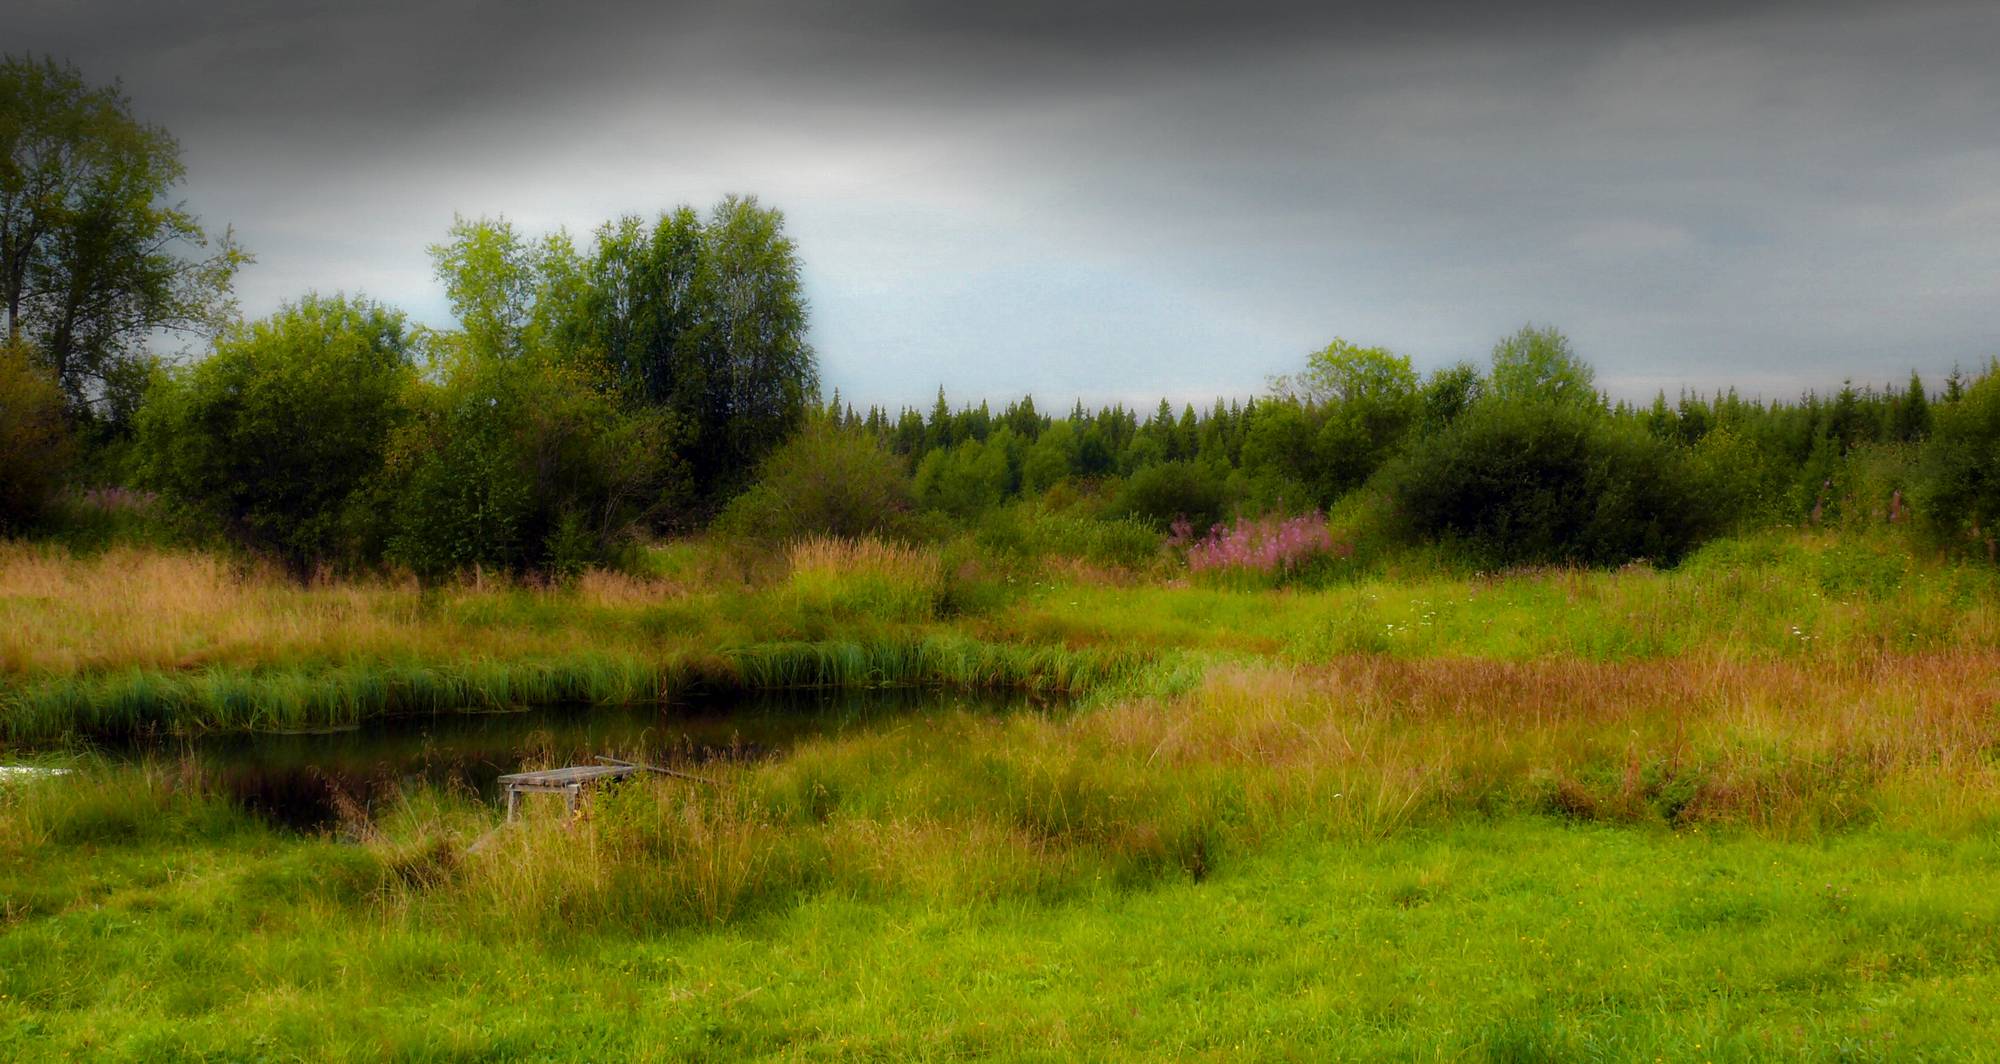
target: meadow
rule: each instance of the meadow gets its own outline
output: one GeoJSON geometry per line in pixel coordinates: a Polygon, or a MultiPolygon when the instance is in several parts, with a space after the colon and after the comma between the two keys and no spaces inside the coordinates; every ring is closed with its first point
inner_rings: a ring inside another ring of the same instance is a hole
{"type": "MultiPolygon", "coordinates": [[[[549,233],[464,214],[427,250],[455,325],[420,324],[337,275],[253,320],[240,315],[231,280],[251,254],[185,211],[179,143],[66,60],[0,55],[0,197],[9,329],[0,348],[0,1058],[27,1060],[915,1059],[2000,1060],[2000,362],[1777,399],[1720,389],[1616,399],[1560,329],[1532,322],[1496,340],[1484,365],[1331,337],[1252,396],[1145,408],[970,399],[859,410],[821,378],[798,247],[780,210],[746,194],[549,233]],[[502,772],[602,755],[673,761],[694,778],[649,773],[505,823],[493,793],[502,772]],[[189,359],[155,350],[164,332],[190,339],[189,359]]],[[[1264,363],[1255,345],[1211,353],[1216,387],[1264,363]]],[[[1837,349],[1786,372],[1831,372],[1837,349]]]]}
{"type": "Polygon", "coordinates": [[[1415,557],[1313,586],[1267,587],[980,548],[818,539],[762,555],[713,539],[660,547],[640,567],[563,582],[308,580],[215,554],[116,546],[96,553],[20,543],[0,549],[0,702],[12,758],[72,774],[0,784],[0,1042],[11,1056],[253,1059],[1199,1057],[1466,1059],[1985,1059],[2000,985],[2000,601],[1991,567],[1929,555],[1901,538],[1779,529],[1712,543],[1673,569],[1466,571],[1415,557]],[[714,788],[655,778],[604,792],[573,822],[552,802],[502,832],[494,808],[460,788],[416,785],[317,834],[282,830],[237,806],[170,744],[138,761],[98,753],[93,739],[296,727],[532,702],[674,704],[683,693],[811,686],[929,685],[969,699],[896,726],[807,739],[779,755],[704,765],[714,788]],[[1061,693],[1046,710],[991,714],[969,704],[981,687],[1061,693]]]}

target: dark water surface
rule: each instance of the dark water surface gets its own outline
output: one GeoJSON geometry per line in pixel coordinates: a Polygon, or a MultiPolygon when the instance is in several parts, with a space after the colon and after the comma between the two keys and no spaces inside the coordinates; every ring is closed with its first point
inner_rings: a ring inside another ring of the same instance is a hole
{"type": "Polygon", "coordinates": [[[98,750],[113,761],[189,760],[203,777],[258,814],[293,829],[318,830],[333,826],[345,813],[370,812],[408,788],[427,785],[462,788],[490,802],[498,799],[497,777],[520,770],[593,763],[597,754],[696,771],[705,763],[775,757],[805,738],[858,734],[909,725],[941,713],[960,710],[988,714],[1046,711],[1052,703],[1018,693],[882,689],[703,699],[645,707],[572,706],[498,712],[376,719],[351,729],[317,732],[236,734],[160,740],[98,750]]]}

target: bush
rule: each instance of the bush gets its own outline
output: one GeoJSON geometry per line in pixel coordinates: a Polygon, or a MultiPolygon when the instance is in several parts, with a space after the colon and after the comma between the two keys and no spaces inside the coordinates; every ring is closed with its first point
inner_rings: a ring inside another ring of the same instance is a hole
{"type": "Polygon", "coordinates": [[[429,580],[475,569],[572,575],[586,565],[604,562],[632,533],[661,520],[689,491],[687,472],[676,456],[685,434],[676,416],[658,409],[627,409],[616,390],[581,368],[528,358],[500,359],[466,356],[451,363],[441,384],[418,384],[411,399],[412,418],[393,439],[378,496],[394,516],[386,557],[429,580]]]}
{"type": "Polygon", "coordinates": [[[974,517],[1004,501],[1014,486],[1009,450],[1017,440],[1010,431],[1003,429],[984,441],[968,440],[953,447],[934,450],[927,454],[917,469],[914,486],[917,497],[926,508],[941,511],[960,518],[974,517]]]}
{"type": "Polygon", "coordinates": [[[1184,519],[1198,530],[1205,530],[1222,520],[1226,503],[1224,482],[1208,468],[1191,462],[1175,461],[1146,466],[1133,473],[1120,491],[1114,509],[1116,513],[1136,518],[1156,529],[1164,529],[1177,519],[1184,519]]]}
{"type": "Polygon", "coordinates": [[[75,452],[65,417],[63,393],[53,378],[35,365],[26,346],[0,345],[0,533],[15,533],[38,518],[62,484],[75,452]]]}
{"type": "Polygon", "coordinates": [[[914,499],[911,481],[901,458],[889,452],[874,435],[815,421],[771,454],[760,466],[754,485],[728,505],[717,526],[734,535],[775,544],[815,536],[850,538],[907,536],[914,499]]]}
{"type": "Polygon", "coordinates": [[[329,557],[361,554],[375,510],[358,502],[357,491],[378,472],[390,433],[403,416],[403,398],[411,378],[410,341],[400,314],[365,301],[309,296],[264,320],[232,328],[218,340],[213,355],[183,373],[166,376],[153,387],[139,413],[135,454],[141,481],[251,548],[273,552],[298,567],[329,557]]]}
{"type": "Polygon", "coordinates": [[[1615,564],[1641,557],[1671,563],[1722,524],[1719,500],[1709,497],[1682,456],[1637,426],[1614,421],[1595,407],[1565,398],[1508,401],[1482,400],[1442,432],[1419,440],[1377,482],[1392,509],[1389,516],[1407,542],[1454,542],[1493,564],[1553,562],[1615,564]]]}

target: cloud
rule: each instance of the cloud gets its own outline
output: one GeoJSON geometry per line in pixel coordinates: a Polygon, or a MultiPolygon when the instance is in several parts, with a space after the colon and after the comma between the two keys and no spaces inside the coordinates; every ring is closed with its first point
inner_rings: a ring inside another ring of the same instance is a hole
{"type": "Polygon", "coordinates": [[[91,77],[123,76],[139,107],[184,140],[191,201],[213,221],[232,220],[261,261],[241,281],[246,310],[263,311],[309,287],[364,289],[435,322],[445,313],[423,252],[457,213],[505,213],[527,227],[587,229],[609,216],[750,191],[785,209],[805,256],[825,379],[859,401],[925,402],[940,382],[967,398],[1036,391],[1045,401],[1248,393],[1333,335],[1391,344],[1428,366],[1483,354],[1494,338],[1530,320],[1560,324],[1621,393],[1738,383],[1769,394],[1976,363],[2000,347],[1990,292],[2000,255],[1999,18],[1987,5],[1258,4],[632,4],[569,9],[493,4],[32,4],[10,38],[76,60],[91,77]]]}

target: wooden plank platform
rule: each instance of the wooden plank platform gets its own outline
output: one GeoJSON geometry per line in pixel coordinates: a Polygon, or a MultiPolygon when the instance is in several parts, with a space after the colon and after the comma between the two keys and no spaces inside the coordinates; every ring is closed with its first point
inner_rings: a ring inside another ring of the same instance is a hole
{"type": "Polygon", "coordinates": [[[602,764],[574,766],[501,775],[498,780],[505,790],[508,821],[516,818],[520,794],[535,792],[564,793],[569,813],[573,814],[578,806],[582,789],[587,784],[609,779],[620,779],[642,771],[642,766],[630,764],[602,764]]]}

